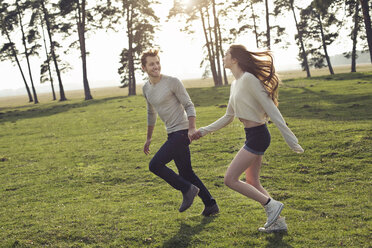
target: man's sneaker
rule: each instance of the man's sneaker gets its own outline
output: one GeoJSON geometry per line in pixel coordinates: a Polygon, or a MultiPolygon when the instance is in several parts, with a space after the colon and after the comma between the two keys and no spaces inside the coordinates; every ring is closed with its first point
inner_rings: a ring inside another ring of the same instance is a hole
{"type": "Polygon", "coordinates": [[[261,232],[269,233],[276,232],[287,232],[287,225],[285,221],[285,217],[279,217],[272,225],[267,228],[263,227],[260,227],[258,230],[261,232]]]}
{"type": "Polygon", "coordinates": [[[219,213],[219,208],[217,204],[216,203],[212,205],[207,207],[207,205],[204,209],[202,213],[203,216],[209,216],[214,215],[219,213]]]}
{"type": "Polygon", "coordinates": [[[199,188],[192,184],[191,185],[189,189],[186,193],[183,193],[183,201],[179,209],[179,212],[182,212],[188,209],[192,204],[194,199],[199,192],[199,188]]]}
{"type": "Polygon", "coordinates": [[[271,198],[270,202],[266,205],[264,206],[266,213],[267,217],[267,221],[264,226],[264,228],[267,228],[271,226],[279,216],[284,206],[284,204],[271,198]]]}

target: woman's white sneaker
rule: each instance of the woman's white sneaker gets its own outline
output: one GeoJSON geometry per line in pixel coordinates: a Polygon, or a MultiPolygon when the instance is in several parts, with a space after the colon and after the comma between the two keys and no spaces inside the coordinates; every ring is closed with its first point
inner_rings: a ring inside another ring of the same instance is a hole
{"type": "Polygon", "coordinates": [[[284,206],[284,204],[271,198],[270,202],[266,205],[264,206],[266,213],[267,217],[267,221],[264,226],[264,228],[267,228],[271,226],[276,220],[279,216],[284,206]]]}
{"type": "Polygon", "coordinates": [[[258,230],[261,232],[269,233],[276,232],[287,232],[287,229],[288,231],[287,225],[285,221],[285,217],[279,217],[272,225],[267,228],[264,227],[260,227],[258,230]]]}

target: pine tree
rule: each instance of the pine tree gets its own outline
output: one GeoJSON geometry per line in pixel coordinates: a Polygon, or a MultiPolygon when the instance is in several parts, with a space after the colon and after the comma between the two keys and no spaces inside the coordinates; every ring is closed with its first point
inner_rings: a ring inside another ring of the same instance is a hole
{"type": "Polygon", "coordinates": [[[72,27],[76,24],[76,29],[78,36],[79,48],[81,56],[82,66],[83,84],[84,88],[85,100],[93,99],[92,95],[91,95],[87,72],[87,59],[86,40],[85,38],[87,30],[88,32],[87,22],[91,21],[93,22],[94,13],[90,13],[94,10],[93,9],[87,10],[87,0],[59,0],[59,7],[62,15],[65,21],[70,20],[69,25],[65,25],[65,31],[66,33],[70,32],[72,27]]]}
{"type": "Polygon", "coordinates": [[[311,75],[308,61],[307,57],[307,53],[304,42],[303,37],[304,32],[306,32],[304,28],[299,23],[297,19],[296,10],[298,9],[295,5],[294,0],[275,0],[274,5],[275,3],[275,7],[274,14],[276,16],[283,15],[284,11],[291,12],[292,12],[297,32],[296,36],[295,34],[295,39],[299,47],[299,57],[301,61],[301,62],[302,67],[305,71],[306,69],[307,77],[311,77],[311,75]]]}
{"type": "Polygon", "coordinates": [[[15,0],[15,5],[16,9],[15,10],[18,17],[18,24],[21,32],[22,38],[21,37],[23,46],[29,74],[31,85],[34,101],[35,104],[39,103],[33,79],[30,62],[30,56],[34,55],[38,55],[36,50],[41,46],[34,42],[38,39],[38,30],[33,27],[33,23],[35,16],[31,15],[29,22],[28,29],[24,22],[25,16],[25,12],[30,9],[30,4],[33,2],[27,1],[22,4],[19,0],[15,0]],[[27,47],[29,43],[32,47],[27,47]]]}
{"type": "Polygon", "coordinates": [[[328,46],[334,42],[338,36],[338,31],[330,31],[332,27],[339,29],[342,22],[336,18],[337,5],[332,0],[328,1],[314,0],[309,6],[301,11],[301,18],[300,27],[307,32],[303,33],[304,42],[307,47],[307,50],[311,56],[309,64],[317,68],[321,68],[325,66],[324,61],[325,59],[330,73],[332,76],[334,73],[328,53],[328,46]]]}
{"type": "MultiPolygon", "coordinates": [[[[219,17],[219,12],[216,7],[222,3],[218,3],[214,0],[205,0],[195,1],[187,7],[183,6],[179,0],[175,0],[173,7],[170,11],[168,18],[170,19],[178,17],[182,18],[186,18],[185,25],[182,29],[183,31],[191,34],[193,32],[191,23],[192,23],[200,20],[205,40],[204,46],[206,50],[206,57],[202,61],[200,65],[203,66],[205,62],[209,62],[209,65],[205,67],[205,71],[203,77],[208,75],[210,69],[215,86],[222,86],[222,73],[221,62],[223,55],[222,43],[223,41],[219,17]]],[[[224,75],[225,84],[228,84],[225,70],[224,75]]]]}
{"type": "Polygon", "coordinates": [[[370,1],[370,7],[368,4],[369,1],[367,0],[360,0],[361,5],[363,14],[365,27],[368,44],[371,62],[372,64],[372,34],[371,17],[370,12],[372,9],[372,4],[370,1]]]}
{"type": "Polygon", "coordinates": [[[1,34],[6,37],[7,41],[8,42],[4,43],[0,49],[0,61],[9,60],[16,63],[18,68],[20,72],[29,98],[29,102],[33,102],[33,98],[20,62],[19,56],[20,54],[14,43],[11,38],[11,32],[15,31],[15,27],[18,22],[18,16],[15,11],[10,10],[10,5],[1,1],[0,6],[0,14],[1,30],[1,34]]]}

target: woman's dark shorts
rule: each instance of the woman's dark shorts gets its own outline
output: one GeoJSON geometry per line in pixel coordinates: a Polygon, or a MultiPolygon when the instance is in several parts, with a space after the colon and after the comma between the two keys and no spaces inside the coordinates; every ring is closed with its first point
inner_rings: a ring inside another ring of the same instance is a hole
{"type": "Polygon", "coordinates": [[[255,127],[249,128],[244,128],[246,135],[246,139],[245,143],[244,148],[245,149],[250,152],[259,155],[263,155],[266,150],[269,146],[270,145],[271,137],[268,129],[266,124],[263,124],[263,125],[255,127]]]}

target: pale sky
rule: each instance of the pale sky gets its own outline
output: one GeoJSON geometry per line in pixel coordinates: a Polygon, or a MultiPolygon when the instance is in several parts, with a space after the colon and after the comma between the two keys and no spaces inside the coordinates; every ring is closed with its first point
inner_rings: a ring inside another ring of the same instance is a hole
{"type": "MultiPolygon", "coordinates": [[[[156,34],[155,43],[160,45],[162,51],[160,55],[162,67],[162,73],[177,77],[182,80],[196,78],[201,78],[203,71],[199,66],[202,58],[202,45],[205,44],[201,26],[198,22],[195,28],[196,33],[188,35],[179,31],[182,25],[176,21],[169,22],[165,22],[167,16],[173,2],[173,0],[162,0],[160,5],[155,8],[155,12],[160,18],[160,30],[156,34]]],[[[117,72],[119,65],[119,55],[124,46],[127,46],[124,30],[116,33],[112,31],[107,32],[101,31],[89,36],[86,42],[88,50],[90,54],[87,59],[88,73],[88,80],[91,88],[120,85],[120,78],[117,72]]],[[[79,89],[83,88],[81,67],[80,52],[77,50],[67,57],[63,57],[64,60],[68,60],[73,67],[69,72],[62,74],[62,78],[65,90],[79,89]]],[[[20,73],[17,67],[9,62],[0,62],[0,73],[1,77],[0,86],[0,90],[24,88],[24,84],[20,73]]],[[[286,49],[273,49],[276,63],[277,70],[298,69],[299,67],[297,60],[298,48],[294,45],[286,49]]],[[[33,57],[31,61],[32,63],[34,84],[37,92],[47,90],[51,87],[49,83],[40,84],[39,73],[40,64],[45,58],[44,51],[40,50],[41,58],[33,57]]],[[[255,42],[253,37],[240,37],[236,43],[241,43],[251,50],[255,50],[255,42]]],[[[284,20],[281,24],[287,26],[288,39],[294,44],[294,26],[289,24],[293,23],[293,20],[284,20]]],[[[330,47],[330,55],[344,51],[339,44],[334,48],[330,47]]],[[[26,61],[24,59],[21,63],[27,79],[29,83],[26,61]]],[[[137,82],[142,83],[142,77],[137,77],[137,82]]],[[[58,90],[57,81],[55,78],[55,89],[58,90]]],[[[237,22],[232,18],[232,26],[237,22]]],[[[189,0],[182,0],[186,3],[189,0]]]]}

